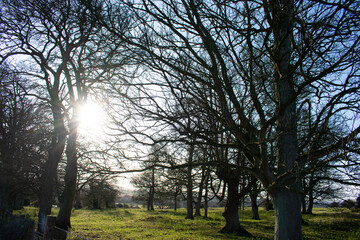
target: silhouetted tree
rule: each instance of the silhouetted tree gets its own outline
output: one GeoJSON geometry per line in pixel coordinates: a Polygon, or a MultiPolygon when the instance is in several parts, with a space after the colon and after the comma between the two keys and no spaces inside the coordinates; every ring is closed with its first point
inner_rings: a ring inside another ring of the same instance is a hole
{"type": "Polygon", "coordinates": [[[115,186],[105,179],[94,179],[90,181],[89,181],[82,192],[82,193],[84,197],[84,205],[91,209],[114,208],[115,206],[115,202],[116,198],[119,193],[115,186]]]}
{"type": "MultiPolygon", "coordinates": [[[[308,155],[313,159],[323,159],[324,152],[335,151],[345,147],[359,134],[359,126],[349,124],[346,132],[337,136],[331,144],[317,148],[308,148],[306,153],[300,155],[298,137],[298,107],[305,101],[304,96],[311,96],[318,108],[311,112],[317,120],[312,129],[327,128],[331,118],[336,115],[348,116],[349,112],[358,113],[359,105],[358,63],[359,59],[359,13],[356,1],[341,1],[336,3],[328,1],[221,1],[199,1],[189,0],[164,2],[145,1],[119,4],[94,17],[116,37],[127,43],[134,56],[133,60],[143,66],[138,68],[142,78],[129,77],[133,90],[121,95],[131,102],[136,110],[142,111],[141,116],[157,123],[155,127],[166,129],[165,124],[178,131],[178,141],[194,139],[219,146],[219,141],[210,137],[213,129],[200,121],[211,117],[221,124],[218,132],[225,132],[231,135],[232,142],[224,144],[236,149],[240,149],[248,163],[241,168],[256,176],[271,196],[275,210],[275,239],[301,239],[301,174],[307,159],[303,157],[308,155]],[[134,21],[133,29],[125,33],[119,24],[126,10],[134,21]],[[179,119],[178,105],[187,116],[179,119]],[[196,105],[185,104],[190,98],[196,105]],[[187,128],[188,124],[190,118],[191,128],[187,128]]],[[[152,134],[131,130],[132,137],[144,136],[152,140],[164,141],[167,131],[156,139],[152,134]]],[[[310,142],[315,143],[318,136],[309,134],[310,142]]]]}
{"type": "Polygon", "coordinates": [[[4,64],[0,66],[0,167],[0,210],[3,217],[11,213],[14,208],[22,207],[25,195],[31,195],[38,194],[41,171],[43,165],[46,157],[46,150],[49,144],[50,133],[48,119],[49,110],[45,106],[39,105],[36,100],[26,95],[27,91],[31,90],[31,86],[27,84],[25,79],[21,78],[11,66],[4,64]]]}
{"type": "MultiPolygon", "coordinates": [[[[78,116],[80,108],[86,101],[89,88],[102,79],[108,71],[108,66],[111,62],[112,51],[120,46],[106,35],[102,35],[101,27],[89,17],[89,12],[82,1],[24,0],[20,1],[2,1],[1,29],[1,38],[5,47],[1,49],[2,60],[19,55],[24,57],[18,61],[26,62],[23,72],[31,80],[41,87],[41,96],[34,91],[33,94],[48,102],[51,107],[53,119],[53,135],[44,172],[41,189],[39,215],[39,230],[43,233],[46,215],[51,213],[53,194],[59,163],[65,151],[67,161],[63,192],[61,198],[60,209],[57,220],[57,226],[66,229],[70,226],[70,216],[76,188],[77,168],[77,132],[79,123],[78,116]]],[[[95,1],[87,1],[86,4],[95,4],[95,1]]]]}

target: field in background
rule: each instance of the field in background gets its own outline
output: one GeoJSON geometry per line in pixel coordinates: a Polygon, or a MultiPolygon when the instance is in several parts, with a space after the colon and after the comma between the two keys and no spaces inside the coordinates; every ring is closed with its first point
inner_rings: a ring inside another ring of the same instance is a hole
{"type": "MultiPolygon", "coordinates": [[[[260,216],[261,220],[251,220],[251,209],[248,208],[244,211],[240,211],[240,224],[252,234],[255,238],[246,238],[228,234],[221,234],[217,232],[225,225],[225,221],[222,216],[223,208],[211,208],[209,211],[209,219],[204,219],[201,217],[197,217],[193,220],[185,220],[186,213],[185,209],[181,209],[176,212],[172,210],[156,210],[151,212],[143,209],[120,209],[90,210],[82,209],[73,211],[72,216],[72,239],[81,239],[80,237],[87,239],[273,239],[274,225],[274,211],[267,211],[260,210],[260,216]]],[[[304,215],[303,218],[306,222],[303,226],[304,239],[337,239],[341,240],[350,239],[360,239],[360,213],[353,213],[345,209],[329,209],[322,208],[318,209],[314,209],[314,215],[304,215]]],[[[36,220],[37,214],[37,208],[25,208],[24,210],[16,211],[16,214],[26,214],[30,217],[36,220]]],[[[57,208],[52,213],[57,215],[57,208]]]]}

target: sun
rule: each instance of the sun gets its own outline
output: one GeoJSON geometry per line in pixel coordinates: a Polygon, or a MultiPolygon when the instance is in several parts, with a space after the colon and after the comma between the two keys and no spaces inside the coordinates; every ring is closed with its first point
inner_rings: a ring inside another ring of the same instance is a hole
{"type": "Polygon", "coordinates": [[[89,135],[96,135],[101,133],[104,131],[105,119],[105,115],[106,115],[101,104],[93,101],[88,101],[87,103],[82,106],[79,112],[79,127],[80,133],[86,136],[89,135]]]}

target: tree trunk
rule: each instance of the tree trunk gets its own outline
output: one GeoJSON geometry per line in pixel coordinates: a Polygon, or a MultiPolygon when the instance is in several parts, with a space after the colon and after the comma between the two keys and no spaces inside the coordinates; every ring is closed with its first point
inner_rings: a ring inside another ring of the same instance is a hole
{"type": "Polygon", "coordinates": [[[206,175],[205,172],[205,167],[202,167],[202,173],[201,180],[200,182],[198,195],[195,209],[195,216],[201,216],[201,205],[203,194],[202,195],[203,191],[203,187],[206,175]]]}
{"type": "Polygon", "coordinates": [[[45,168],[44,175],[42,179],[42,183],[40,187],[39,203],[38,226],[38,230],[40,233],[44,233],[45,229],[47,215],[50,215],[53,201],[54,186],[56,182],[57,170],[59,161],[58,157],[54,156],[58,154],[53,153],[55,149],[50,150],[48,159],[45,164],[45,168]]]}
{"type": "Polygon", "coordinates": [[[306,214],[312,214],[312,212],[314,201],[314,172],[312,172],[310,176],[308,190],[309,201],[308,206],[306,210],[306,214]]]}
{"type": "Polygon", "coordinates": [[[312,214],[313,204],[314,206],[314,201],[313,197],[309,197],[309,203],[308,207],[306,211],[306,214],[312,214]]]}
{"type": "Polygon", "coordinates": [[[53,138],[52,141],[45,166],[44,172],[41,181],[39,200],[38,228],[39,233],[44,233],[45,229],[47,215],[50,215],[53,202],[53,196],[54,190],[57,180],[57,173],[58,165],[62,157],[65,148],[65,144],[67,133],[64,124],[64,117],[62,113],[61,107],[59,106],[60,102],[56,97],[52,96],[53,99],[51,103],[52,105],[52,111],[54,122],[53,138]]]}
{"type": "Polygon", "coordinates": [[[292,48],[292,39],[294,11],[294,1],[282,0],[269,2],[264,1],[265,4],[269,4],[267,11],[271,12],[272,19],[267,18],[271,23],[274,42],[272,55],[274,63],[274,88],[276,96],[277,106],[276,112],[278,137],[277,142],[277,150],[278,176],[282,176],[274,187],[269,191],[272,195],[275,211],[275,234],[274,238],[279,240],[288,239],[295,240],[302,239],[301,224],[301,213],[300,176],[300,168],[301,164],[297,161],[298,154],[297,133],[297,117],[295,87],[293,73],[290,67],[290,63],[292,48]]]}
{"type": "Polygon", "coordinates": [[[251,203],[252,211],[252,219],[259,220],[260,220],[258,208],[257,201],[257,196],[258,196],[257,192],[253,191],[251,191],[250,194],[251,203]]]}
{"type": "Polygon", "coordinates": [[[209,178],[208,174],[207,174],[205,182],[205,187],[204,185],[205,190],[204,203],[204,217],[202,218],[207,218],[208,216],[208,180],[209,178]]]}
{"type": "Polygon", "coordinates": [[[201,188],[200,187],[199,191],[196,204],[195,209],[195,216],[201,216],[201,207],[202,197],[202,193],[203,189],[201,188]]]}
{"type": "Polygon", "coordinates": [[[302,221],[301,212],[301,202],[300,195],[285,188],[284,188],[273,194],[273,199],[275,210],[275,239],[283,240],[284,239],[302,239],[301,225],[302,221]]]}
{"type": "Polygon", "coordinates": [[[251,200],[252,214],[252,219],[259,220],[260,220],[258,209],[257,199],[259,192],[258,184],[258,180],[253,176],[251,178],[251,186],[249,194],[251,200]]]}
{"type": "Polygon", "coordinates": [[[302,214],[306,214],[306,193],[304,192],[301,197],[301,200],[302,204],[301,202],[302,208],[302,212],[301,210],[302,214]]]}
{"type": "Polygon", "coordinates": [[[148,205],[147,209],[152,211],[154,210],[154,202],[155,186],[155,169],[154,167],[150,170],[152,171],[151,174],[152,174],[151,176],[151,180],[149,192],[149,196],[148,205]]]}
{"type": "Polygon", "coordinates": [[[237,179],[233,178],[229,178],[228,182],[227,183],[228,187],[228,191],[226,204],[225,211],[223,215],[226,221],[226,225],[219,231],[222,233],[236,233],[237,235],[246,236],[251,236],[251,234],[243,228],[241,226],[239,220],[239,206],[240,202],[239,193],[239,182],[237,179]]]}
{"type": "Polygon", "coordinates": [[[301,197],[302,207],[302,214],[305,214],[306,212],[306,202],[307,188],[305,178],[306,180],[306,178],[305,174],[302,178],[302,190],[303,192],[301,197]]]}
{"type": "Polygon", "coordinates": [[[189,164],[187,171],[187,212],[186,219],[194,219],[193,212],[193,199],[192,192],[193,188],[192,171],[192,164],[194,149],[194,145],[193,142],[190,146],[189,153],[188,165],[189,164]]]}
{"type": "Polygon", "coordinates": [[[56,223],[56,227],[66,230],[71,227],[70,218],[76,191],[77,173],[77,135],[78,123],[79,122],[75,121],[70,124],[70,134],[68,138],[66,151],[67,161],[65,176],[64,180],[65,184],[61,199],[60,208],[57,218],[56,223]]]}
{"type": "Polygon", "coordinates": [[[149,211],[153,211],[154,209],[154,187],[152,186],[150,186],[149,193],[149,197],[147,206],[147,210],[149,211]]]}
{"type": "Polygon", "coordinates": [[[177,199],[178,195],[176,190],[174,196],[174,211],[177,211],[177,199]]]}

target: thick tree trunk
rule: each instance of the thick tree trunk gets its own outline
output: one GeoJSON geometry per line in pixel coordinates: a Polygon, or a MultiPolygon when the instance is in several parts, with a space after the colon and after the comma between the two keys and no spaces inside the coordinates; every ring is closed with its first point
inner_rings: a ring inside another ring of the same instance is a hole
{"type": "Polygon", "coordinates": [[[272,195],[275,211],[275,239],[283,240],[284,239],[290,239],[294,240],[298,239],[302,239],[301,224],[301,203],[300,184],[298,172],[300,171],[298,163],[296,162],[297,156],[296,126],[294,126],[294,121],[296,124],[296,111],[295,104],[290,104],[286,111],[289,114],[285,114],[284,118],[279,120],[279,124],[281,128],[278,141],[278,174],[280,175],[287,174],[287,176],[283,177],[272,191],[271,195],[272,195]]]}
{"type": "Polygon", "coordinates": [[[309,192],[309,201],[308,206],[306,210],[306,214],[312,214],[313,204],[314,206],[314,200],[313,193],[311,192],[309,192]]]}
{"type": "Polygon", "coordinates": [[[192,193],[193,195],[192,189],[193,191],[192,169],[192,165],[194,149],[194,144],[192,144],[190,145],[189,154],[188,164],[189,164],[187,171],[187,212],[186,219],[194,219],[193,212],[193,198],[192,193]]]}
{"type": "Polygon", "coordinates": [[[47,215],[50,215],[53,202],[53,196],[54,190],[57,180],[57,173],[58,165],[62,157],[65,148],[65,144],[67,132],[64,125],[64,117],[61,109],[59,106],[59,100],[55,97],[51,98],[56,99],[51,102],[52,104],[52,110],[54,122],[54,128],[53,137],[45,167],[41,182],[39,198],[38,230],[40,233],[44,233],[47,215]]]}
{"type": "Polygon", "coordinates": [[[308,207],[306,211],[306,214],[312,214],[313,205],[314,203],[314,199],[310,199],[309,197],[309,203],[308,207]]]}
{"type": "Polygon", "coordinates": [[[250,194],[251,203],[252,211],[252,219],[259,220],[260,220],[258,208],[257,201],[257,196],[258,196],[257,192],[253,191],[251,191],[250,194]]]}
{"type": "Polygon", "coordinates": [[[300,177],[300,168],[301,164],[297,161],[298,154],[297,135],[297,125],[295,85],[290,63],[292,48],[292,40],[294,9],[294,2],[291,0],[282,0],[278,1],[264,1],[265,4],[269,4],[267,11],[271,12],[271,19],[269,14],[267,19],[271,22],[271,26],[274,39],[273,51],[274,71],[274,88],[276,96],[277,106],[276,112],[277,122],[277,131],[278,135],[277,148],[278,177],[281,176],[276,185],[270,190],[273,200],[275,211],[275,234],[274,239],[281,240],[289,239],[293,240],[302,239],[301,224],[301,212],[300,177]]]}
{"type": "Polygon", "coordinates": [[[239,206],[240,202],[239,193],[239,182],[237,179],[233,178],[229,178],[229,181],[227,182],[228,188],[227,200],[226,204],[225,211],[223,215],[226,221],[226,225],[219,231],[222,233],[235,233],[238,235],[247,236],[251,236],[251,234],[243,228],[241,226],[239,220],[239,206]]]}
{"type": "MultiPolygon", "coordinates": [[[[53,175],[54,171],[44,170],[46,171],[48,176],[44,177],[44,180],[42,180],[42,185],[40,189],[39,203],[38,224],[38,231],[41,233],[45,232],[46,216],[51,214],[51,210],[53,197],[53,190],[55,181],[48,175],[53,175]]],[[[45,169],[54,168],[53,166],[46,166],[45,169]]],[[[46,165],[48,165],[49,164],[47,160],[46,165]]],[[[57,165],[55,169],[56,171],[57,169],[57,165]]],[[[55,164],[50,164],[53,165],[55,164]]]]}
{"type": "Polygon", "coordinates": [[[249,195],[251,200],[252,214],[252,219],[258,220],[260,219],[259,214],[258,208],[257,199],[259,193],[258,184],[258,180],[254,177],[252,177],[251,180],[252,183],[250,184],[252,185],[250,190],[249,195]]]}
{"type": "Polygon", "coordinates": [[[202,193],[202,189],[200,189],[198,195],[196,204],[195,209],[195,214],[193,215],[197,216],[201,216],[201,212],[200,209],[201,211],[202,193]]]}
{"type": "MultiPolygon", "coordinates": [[[[186,219],[194,219],[193,212],[193,205],[192,188],[192,184],[191,179],[188,179],[187,188],[187,212],[186,219]]],[[[191,168],[190,166],[189,168],[191,168]]]]}
{"type": "Polygon", "coordinates": [[[281,240],[286,239],[302,239],[301,225],[302,221],[301,212],[301,203],[300,194],[291,191],[285,188],[280,190],[273,194],[273,199],[275,210],[275,239],[281,240]]]}
{"type": "Polygon", "coordinates": [[[60,208],[56,221],[56,227],[67,230],[71,225],[70,220],[73,203],[75,198],[77,177],[77,134],[78,124],[75,120],[75,122],[71,123],[70,130],[70,134],[68,138],[66,151],[67,161],[65,176],[65,184],[61,199],[60,208]]]}
{"type": "Polygon", "coordinates": [[[57,172],[58,164],[61,158],[62,152],[60,155],[60,150],[55,148],[55,149],[50,150],[48,159],[45,164],[45,168],[44,175],[42,179],[42,183],[40,189],[39,203],[38,226],[38,231],[42,233],[45,231],[46,217],[51,214],[51,210],[53,202],[53,194],[56,181],[57,172]]]}
{"type": "Polygon", "coordinates": [[[150,186],[149,193],[149,197],[147,206],[147,210],[149,211],[153,211],[154,209],[154,187],[152,186],[150,186]]]}

